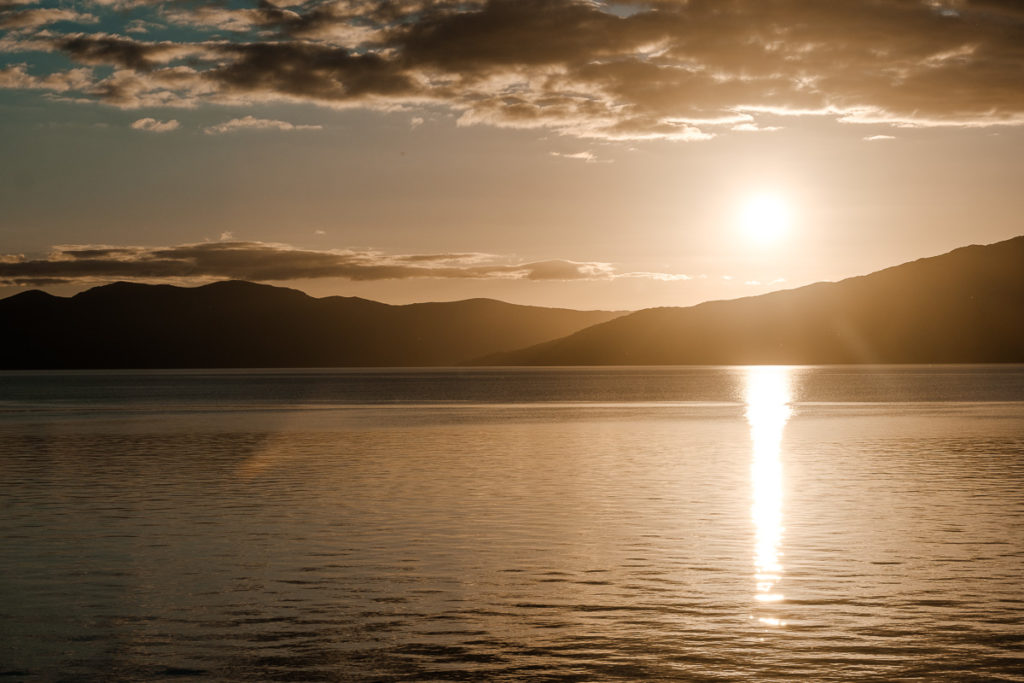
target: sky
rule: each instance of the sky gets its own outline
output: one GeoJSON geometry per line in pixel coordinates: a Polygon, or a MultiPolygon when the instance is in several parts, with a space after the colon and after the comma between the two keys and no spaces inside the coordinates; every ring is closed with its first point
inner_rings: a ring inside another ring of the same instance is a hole
{"type": "Polygon", "coordinates": [[[489,297],[522,304],[617,310],[689,305],[854,276],[970,244],[992,243],[1024,233],[1024,5],[1018,0],[667,0],[609,3],[596,0],[391,0],[297,0],[153,2],[146,0],[0,0],[0,298],[33,287],[64,295],[117,279],[189,285],[239,278],[293,287],[317,296],[347,295],[395,303],[489,297]]]}

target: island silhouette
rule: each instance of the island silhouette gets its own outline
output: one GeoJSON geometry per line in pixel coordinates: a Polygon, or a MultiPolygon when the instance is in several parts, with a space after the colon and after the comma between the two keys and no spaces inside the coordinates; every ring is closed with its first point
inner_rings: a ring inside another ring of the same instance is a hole
{"type": "Polygon", "coordinates": [[[346,367],[486,365],[581,365],[948,363],[1024,362],[1024,235],[995,244],[965,247],[862,276],[733,300],[714,301],[683,308],[652,308],[630,313],[521,306],[487,299],[395,306],[353,297],[313,298],[297,290],[239,281],[225,281],[192,288],[119,282],[60,298],[35,289],[0,300],[0,366],[4,369],[286,367],[346,367]]]}

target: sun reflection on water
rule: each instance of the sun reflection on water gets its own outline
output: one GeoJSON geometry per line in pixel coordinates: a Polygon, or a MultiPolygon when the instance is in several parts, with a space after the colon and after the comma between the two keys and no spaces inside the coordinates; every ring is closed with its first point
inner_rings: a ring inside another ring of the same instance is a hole
{"type": "MultiPolygon", "coordinates": [[[[758,366],[747,369],[745,395],[747,420],[750,426],[753,451],[751,468],[752,504],[752,516],[755,527],[755,599],[760,603],[777,603],[785,598],[776,588],[783,572],[781,544],[783,533],[783,471],[781,457],[781,441],[784,428],[792,412],[790,407],[791,395],[790,368],[778,366],[758,366]]],[[[769,626],[785,625],[779,618],[764,616],[758,621],[769,626]]]]}

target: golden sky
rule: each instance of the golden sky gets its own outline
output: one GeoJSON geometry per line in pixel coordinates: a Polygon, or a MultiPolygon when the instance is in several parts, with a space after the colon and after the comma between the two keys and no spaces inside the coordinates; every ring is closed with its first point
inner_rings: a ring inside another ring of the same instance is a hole
{"type": "Polygon", "coordinates": [[[0,297],[33,286],[64,294],[118,279],[187,284],[235,277],[287,285],[318,295],[356,295],[396,303],[489,296],[519,303],[615,309],[698,303],[859,274],[968,244],[995,242],[1021,233],[1024,196],[1024,6],[1014,0],[844,0],[705,0],[608,3],[590,0],[234,2],[62,1],[0,0],[0,297]]]}

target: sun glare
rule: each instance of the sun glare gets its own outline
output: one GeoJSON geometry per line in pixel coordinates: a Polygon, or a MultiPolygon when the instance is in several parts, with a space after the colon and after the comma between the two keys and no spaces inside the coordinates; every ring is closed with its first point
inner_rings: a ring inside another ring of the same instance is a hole
{"type": "Polygon", "coordinates": [[[760,194],[748,198],[741,208],[740,215],[740,227],[745,237],[751,242],[762,245],[771,244],[781,239],[789,229],[790,221],[790,213],[789,208],[783,198],[774,194],[760,194]]]}

